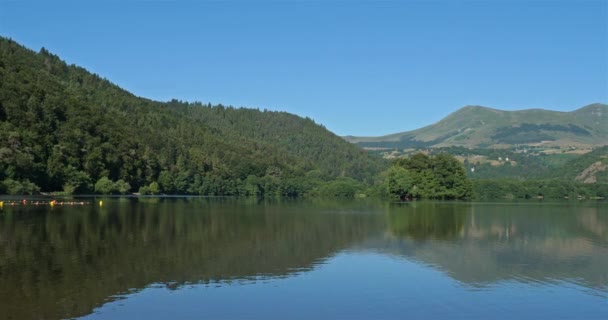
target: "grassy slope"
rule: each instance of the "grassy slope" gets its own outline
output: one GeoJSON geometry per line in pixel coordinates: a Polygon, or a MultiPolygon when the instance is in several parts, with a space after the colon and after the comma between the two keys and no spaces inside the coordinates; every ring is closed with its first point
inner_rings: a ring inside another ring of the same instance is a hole
{"type": "Polygon", "coordinates": [[[534,144],[548,137],[549,145],[571,145],[585,147],[595,146],[608,144],[608,105],[602,104],[593,104],[571,112],[561,112],[537,109],[514,111],[504,111],[478,106],[467,106],[451,114],[437,123],[415,130],[378,137],[345,137],[346,140],[366,147],[383,146],[399,148],[405,148],[414,146],[435,147],[455,146],[476,147],[507,147],[516,143],[503,138],[509,136],[513,140],[525,141],[517,144],[534,144]],[[550,130],[556,128],[540,128],[524,132],[515,128],[524,124],[559,126],[559,130],[550,130]],[[568,131],[571,127],[587,132],[583,134],[568,131]],[[497,135],[500,131],[504,133],[502,141],[497,135]],[[537,140],[529,135],[534,134],[540,135],[537,140]]]}

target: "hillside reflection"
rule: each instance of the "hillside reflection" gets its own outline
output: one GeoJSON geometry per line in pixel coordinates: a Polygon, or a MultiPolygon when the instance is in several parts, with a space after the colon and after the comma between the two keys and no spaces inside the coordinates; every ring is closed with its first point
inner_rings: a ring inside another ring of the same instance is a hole
{"type": "MultiPolygon", "coordinates": [[[[468,287],[483,289],[509,280],[521,283],[544,284],[562,281],[575,283],[602,295],[608,295],[608,214],[605,203],[520,204],[424,203],[391,204],[360,201],[261,201],[248,199],[162,198],[122,199],[104,199],[104,206],[64,207],[4,207],[0,213],[0,310],[7,319],[69,318],[89,314],[95,308],[122,295],[144,288],[152,284],[178,289],[185,284],[210,284],[218,286],[295,276],[331,262],[333,256],[341,252],[371,251],[419,262],[422,267],[440,270],[468,287]]],[[[360,277],[373,278],[374,274],[361,274],[360,277]]],[[[370,264],[382,263],[378,261],[366,261],[370,264]]]]}
{"type": "Polygon", "coordinates": [[[445,271],[453,278],[469,285],[482,286],[507,280],[526,282],[546,282],[569,281],[604,292],[608,292],[608,212],[605,204],[597,203],[582,204],[570,203],[546,204],[531,203],[519,204],[414,203],[392,207],[388,215],[388,236],[368,241],[365,246],[425,263],[445,271]]]}
{"type": "Polygon", "coordinates": [[[366,238],[384,228],[382,216],[368,214],[358,205],[327,203],[258,203],[254,200],[241,201],[226,199],[151,199],[106,199],[103,207],[26,207],[6,208],[0,215],[0,311],[13,319],[63,318],[83,315],[115,296],[154,283],[166,283],[171,289],[186,283],[224,282],[265,277],[280,277],[310,269],[314,264],[338,251],[366,238]]]}

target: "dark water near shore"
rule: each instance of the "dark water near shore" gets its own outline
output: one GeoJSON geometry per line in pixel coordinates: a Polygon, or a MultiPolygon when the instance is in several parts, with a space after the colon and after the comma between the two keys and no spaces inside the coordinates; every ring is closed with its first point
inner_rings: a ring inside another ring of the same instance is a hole
{"type": "Polygon", "coordinates": [[[89,205],[63,206],[4,205],[0,212],[0,319],[49,319],[82,317],[98,319],[164,319],[168,318],[225,319],[328,319],[477,318],[528,319],[549,318],[608,319],[608,202],[517,203],[468,203],[422,202],[398,204],[360,200],[354,201],[306,200],[261,201],[252,199],[200,198],[104,198],[102,208],[96,204],[99,199],[82,199],[89,205]]]}

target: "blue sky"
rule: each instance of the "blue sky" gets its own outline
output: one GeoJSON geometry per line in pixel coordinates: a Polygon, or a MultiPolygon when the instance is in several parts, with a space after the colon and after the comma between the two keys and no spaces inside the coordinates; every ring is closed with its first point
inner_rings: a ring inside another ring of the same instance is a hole
{"type": "Polygon", "coordinates": [[[95,72],[137,95],[158,100],[178,99],[284,111],[310,117],[340,135],[379,135],[414,129],[434,122],[465,105],[481,105],[508,110],[538,108],[569,111],[590,103],[608,101],[608,0],[594,1],[581,0],[561,1],[538,0],[524,1],[287,1],[14,1],[0,0],[0,35],[11,38],[35,50],[45,47],[65,60],[95,72]]]}

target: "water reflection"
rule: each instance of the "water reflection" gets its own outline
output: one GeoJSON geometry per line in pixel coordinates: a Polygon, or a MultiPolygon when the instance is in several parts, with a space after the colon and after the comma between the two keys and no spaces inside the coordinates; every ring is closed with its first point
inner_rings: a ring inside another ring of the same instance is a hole
{"type": "Polygon", "coordinates": [[[410,238],[416,240],[439,239],[451,240],[457,237],[462,232],[467,215],[470,213],[471,205],[462,203],[421,203],[411,202],[413,203],[393,204],[388,216],[389,228],[391,234],[398,237],[410,238]]]}
{"type": "MultiPolygon", "coordinates": [[[[100,305],[154,284],[175,290],[186,284],[208,284],[212,286],[247,285],[314,272],[333,257],[340,254],[372,251],[413,261],[445,273],[468,288],[488,288],[506,282],[549,284],[574,283],[589,289],[592,294],[608,295],[608,214],[605,203],[522,204],[418,203],[394,204],[360,201],[287,201],[271,202],[252,199],[160,198],[122,199],[104,199],[104,207],[5,207],[0,213],[0,308],[9,319],[53,318],[75,317],[87,314],[100,305]]],[[[382,272],[383,259],[368,262],[382,272]]],[[[379,274],[358,275],[370,282],[379,274]]]]}
{"type": "Polygon", "coordinates": [[[373,248],[383,247],[385,252],[417,260],[445,271],[453,278],[466,284],[478,287],[504,281],[551,283],[562,280],[569,281],[606,293],[608,289],[608,215],[605,204],[598,203],[580,204],[565,203],[547,204],[530,203],[514,204],[420,203],[392,207],[389,213],[389,236],[369,242],[366,246],[373,248]]]}
{"type": "Polygon", "coordinates": [[[13,319],[72,317],[85,314],[108,299],[133,288],[142,288],[152,283],[166,283],[169,288],[176,288],[185,283],[223,283],[259,277],[281,277],[291,273],[310,269],[315,263],[383,228],[381,219],[374,215],[364,214],[326,214],[334,206],[296,203],[254,203],[228,199],[132,199],[104,200],[103,208],[91,206],[85,208],[55,207],[19,207],[6,210],[0,217],[0,308],[13,319]]]}

